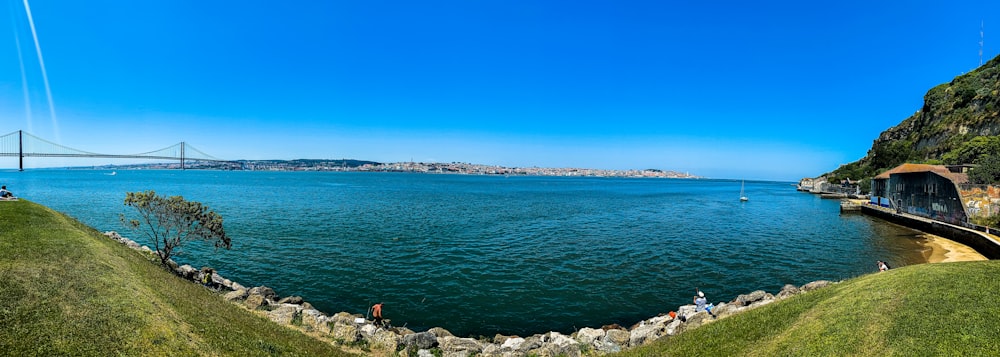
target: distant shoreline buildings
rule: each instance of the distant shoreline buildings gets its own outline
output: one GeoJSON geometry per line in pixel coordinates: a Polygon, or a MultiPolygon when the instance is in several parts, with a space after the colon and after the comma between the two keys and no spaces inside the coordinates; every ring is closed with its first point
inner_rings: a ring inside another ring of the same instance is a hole
{"type": "MultiPolygon", "coordinates": [[[[226,162],[192,161],[185,163],[184,168],[191,169],[242,170],[247,171],[318,171],[341,172],[396,172],[438,174],[525,176],[604,177],[667,178],[702,178],[695,175],[674,171],[654,169],[632,170],[619,170],[576,168],[505,167],[501,166],[455,162],[449,163],[433,163],[411,162],[381,163],[368,161],[344,159],[337,160],[301,159],[299,160],[242,160],[226,162]]],[[[180,163],[161,163],[121,165],[109,165],[92,167],[102,169],[181,169],[180,163]]]]}

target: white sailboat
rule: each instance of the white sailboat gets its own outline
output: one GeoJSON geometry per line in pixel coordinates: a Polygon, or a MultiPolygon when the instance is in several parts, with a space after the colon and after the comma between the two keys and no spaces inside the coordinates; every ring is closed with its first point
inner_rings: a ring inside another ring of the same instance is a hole
{"type": "Polygon", "coordinates": [[[749,199],[745,194],[744,189],[745,183],[746,182],[742,181],[741,182],[740,201],[748,201],[749,199]]]}

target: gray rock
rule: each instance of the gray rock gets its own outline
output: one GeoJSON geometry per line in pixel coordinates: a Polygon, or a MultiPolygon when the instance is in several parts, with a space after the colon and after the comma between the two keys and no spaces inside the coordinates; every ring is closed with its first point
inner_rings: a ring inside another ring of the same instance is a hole
{"type": "Polygon", "coordinates": [[[330,326],[326,323],[327,319],[323,313],[314,309],[304,309],[301,311],[302,321],[302,327],[307,331],[317,331],[325,333],[330,333],[330,326]]]}
{"type": "Polygon", "coordinates": [[[251,310],[256,310],[262,306],[266,305],[266,301],[263,296],[258,294],[259,295],[248,295],[244,303],[247,308],[251,310]]]}
{"type": "Polygon", "coordinates": [[[534,335],[523,339],[519,346],[514,351],[521,352],[526,352],[542,347],[543,343],[542,340],[541,335],[534,335]]]}
{"type": "Polygon", "coordinates": [[[433,333],[427,332],[416,333],[407,335],[402,338],[402,344],[408,347],[415,347],[418,349],[430,349],[437,346],[438,342],[436,337],[433,333]]]}
{"type": "Polygon", "coordinates": [[[351,324],[338,324],[340,323],[332,325],[331,334],[334,339],[340,341],[344,343],[351,343],[355,342],[360,341],[362,337],[360,332],[358,326],[351,324]]]}
{"type": "Polygon", "coordinates": [[[272,299],[276,297],[275,291],[271,288],[264,286],[261,286],[252,288],[248,291],[249,295],[259,295],[267,299],[272,299]]]}
{"type": "Polygon", "coordinates": [[[712,311],[718,318],[722,318],[730,316],[740,312],[748,308],[737,303],[730,303],[728,304],[721,304],[713,309],[712,311]]]}
{"type": "Polygon", "coordinates": [[[373,346],[379,349],[396,352],[399,343],[400,336],[393,332],[383,329],[378,329],[369,340],[373,346]]]}
{"type": "Polygon", "coordinates": [[[288,325],[292,322],[298,311],[298,307],[293,305],[288,304],[284,304],[279,306],[275,309],[266,313],[269,319],[283,325],[288,325]]]}
{"type": "Polygon", "coordinates": [[[714,319],[713,317],[706,312],[700,312],[688,317],[686,323],[686,329],[691,329],[699,327],[709,322],[714,319]]]}
{"type": "Polygon", "coordinates": [[[507,336],[499,334],[495,334],[495,335],[492,340],[492,342],[499,345],[502,344],[508,339],[516,336],[507,336]]]}
{"type": "Polygon", "coordinates": [[[545,342],[541,348],[546,351],[548,356],[557,356],[576,357],[580,356],[580,349],[579,342],[570,337],[557,332],[550,332],[544,340],[545,342]]]}
{"type": "Polygon", "coordinates": [[[807,292],[811,291],[828,286],[832,284],[832,282],[825,280],[820,280],[805,284],[799,289],[803,292],[807,292]]]}
{"type": "Polygon", "coordinates": [[[602,340],[603,343],[609,343],[624,347],[628,345],[631,335],[629,331],[624,329],[610,329],[606,331],[606,336],[602,340]]]}
{"type": "Polygon", "coordinates": [[[299,296],[290,296],[281,299],[277,302],[280,304],[302,304],[303,300],[303,298],[299,296]]]}
{"type": "Polygon", "coordinates": [[[452,336],[447,336],[443,337],[438,337],[437,340],[441,349],[446,355],[455,354],[466,356],[479,353],[482,351],[482,346],[477,340],[470,338],[460,338],[452,336]]]}
{"type": "Polygon", "coordinates": [[[606,331],[599,329],[595,329],[587,327],[579,330],[576,335],[576,340],[580,343],[586,345],[594,346],[596,341],[600,340],[606,336],[606,331]]]}
{"type": "Polygon", "coordinates": [[[675,319],[668,323],[668,324],[665,329],[665,334],[669,336],[674,335],[675,335],[681,331],[681,326],[685,325],[684,324],[680,319],[675,319]]]}
{"type": "Polygon", "coordinates": [[[738,296],[732,303],[739,304],[744,306],[748,306],[755,302],[760,300],[764,298],[768,294],[762,290],[758,290],[747,294],[743,294],[738,296]]]}
{"type": "Polygon", "coordinates": [[[435,327],[430,329],[427,331],[433,334],[438,338],[445,337],[451,337],[455,336],[448,331],[440,327],[435,327]]]}
{"type": "Polygon", "coordinates": [[[789,297],[800,293],[800,289],[794,285],[790,284],[786,284],[780,291],[776,297],[780,299],[784,299],[789,297]]]}
{"type": "Polygon", "coordinates": [[[767,293],[762,299],[755,301],[751,303],[750,307],[754,308],[768,304],[776,300],[774,296],[771,294],[767,293]]]}
{"type": "Polygon", "coordinates": [[[429,350],[423,349],[417,351],[417,356],[420,357],[434,357],[433,353],[429,350]]]}
{"type": "MultiPolygon", "coordinates": [[[[500,343],[501,350],[508,351],[516,351],[520,349],[523,343],[524,345],[525,340],[524,338],[516,337],[509,337],[504,342],[500,343]]],[[[535,348],[537,347],[532,347],[535,348]]]]}
{"type": "Polygon", "coordinates": [[[239,289],[228,293],[224,295],[224,299],[228,301],[232,301],[241,300],[245,299],[248,295],[248,294],[247,290],[243,289],[239,289]]]}
{"type": "Polygon", "coordinates": [[[330,321],[336,324],[340,324],[353,325],[355,324],[355,319],[363,316],[359,314],[355,315],[345,312],[340,312],[330,317],[330,321]]]}
{"type": "Polygon", "coordinates": [[[505,355],[499,344],[492,343],[485,346],[479,356],[486,357],[502,357],[505,355]]]}
{"type": "Polygon", "coordinates": [[[636,347],[653,341],[661,336],[665,335],[665,327],[660,325],[647,324],[643,324],[632,329],[630,333],[629,346],[636,347]]]}
{"type": "Polygon", "coordinates": [[[175,271],[178,275],[186,279],[192,280],[196,277],[194,276],[200,272],[189,264],[185,264],[178,267],[175,271]]]}

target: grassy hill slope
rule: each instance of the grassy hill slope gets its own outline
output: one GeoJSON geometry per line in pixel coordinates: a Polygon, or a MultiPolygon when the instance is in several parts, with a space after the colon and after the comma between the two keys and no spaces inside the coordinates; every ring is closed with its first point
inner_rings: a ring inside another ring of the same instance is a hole
{"type": "Polygon", "coordinates": [[[992,355],[1000,351],[1000,292],[1000,261],[983,261],[916,265],[860,277],[727,318],[635,350],[626,351],[623,356],[843,356],[849,355],[868,356],[992,355]]]}
{"type": "Polygon", "coordinates": [[[189,356],[196,355],[283,356],[340,356],[348,354],[334,347],[230,304],[201,286],[182,280],[154,264],[137,252],[103,237],[100,233],[70,218],[32,202],[22,200],[13,202],[0,202],[0,309],[0,350],[5,355],[19,356],[84,355],[100,356],[121,355],[156,355],[189,356]]]}

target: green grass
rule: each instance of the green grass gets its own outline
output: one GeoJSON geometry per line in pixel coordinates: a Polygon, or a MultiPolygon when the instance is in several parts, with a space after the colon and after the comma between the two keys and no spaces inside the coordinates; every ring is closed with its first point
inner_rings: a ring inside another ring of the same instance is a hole
{"type": "Polygon", "coordinates": [[[125,356],[148,355],[192,356],[343,356],[349,355],[336,347],[275,323],[223,300],[220,296],[199,285],[181,279],[163,269],[142,254],[101,236],[99,232],[52,210],[25,200],[0,203],[0,309],[0,354],[15,356],[125,356]]]}
{"type": "Polygon", "coordinates": [[[723,319],[679,335],[662,339],[651,345],[623,352],[621,356],[873,356],[991,355],[1000,352],[1000,281],[1000,261],[969,262],[915,265],[860,277],[723,319]]]}

